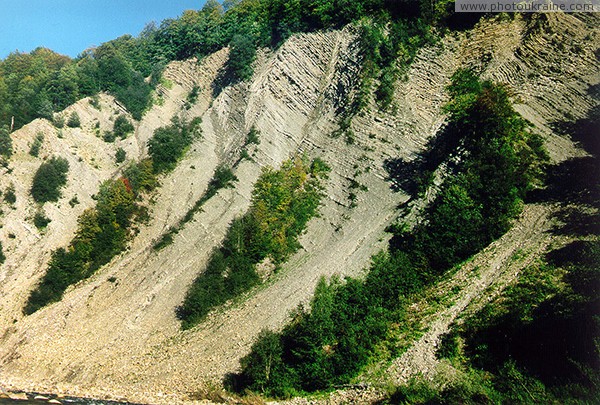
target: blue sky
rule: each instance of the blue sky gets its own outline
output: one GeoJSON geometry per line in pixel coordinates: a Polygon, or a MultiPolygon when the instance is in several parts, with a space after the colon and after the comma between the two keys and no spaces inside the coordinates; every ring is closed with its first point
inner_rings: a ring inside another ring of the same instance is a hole
{"type": "Polygon", "coordinates": [[[47,47],[59,53],[75,57],[82,51],[125,34],[137,35],[148,22],[154,21],[158,23],[164,19],[178,17],[185,9],[200,9],[205,1],[201,0],[0,0],[0,59],[4,58],[12,51],[28,52],[39,46],[47,47]]]}

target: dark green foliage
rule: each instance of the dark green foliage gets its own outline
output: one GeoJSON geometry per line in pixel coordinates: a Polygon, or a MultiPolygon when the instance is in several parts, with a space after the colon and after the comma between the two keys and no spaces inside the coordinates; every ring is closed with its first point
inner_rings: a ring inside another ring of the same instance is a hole
{"type": "Polygon", "coordinates": [[[0,241],[0,265],[4,263],[6,259],[6,256],[4,254],[2,244],[0,241]]]}
{"type": "Polygon", "coordinates": [[[295,379],[289,372],[283,361],[283,345],[280,335],[264,329],[258,336],[256,341],[253,346],[249,355],[240,360],[240,363],[245,372],[243,377],[245,382],[236,382],[242,385],[248,381],[252,381],[255,391],[264,393],[270,391],[274,381],[278,381],[278,388],[275,394],[279,397],[291,397],[295,394],[294,387],[296,384],[295,379]]]}
{"type": "Polygon", "coordinates": [[[29,153],[31,156],[37,157],[39,156],[39,152],[44,141],[44,137],[43,133],[38,133],[32,144],[30,148],[29,153]]]}
{"type": "Polygon", "coordinates": [[[436,403],[595,403],[600,385],[600,325],[598,321],[600,314],[600,246],[595,239],[593,242],[575,242],[548,255],[548,261],[532,265],[525,270],[517,284],[510,287],[500,296],[469,317],[443,339],[438,355],[448,359],[465,374],[461,379],[440,390],[425,382],[414,381],[407,386],[400,387],[388,402],[417,404],[436,403]],[[565,273],[555,266],[561,266],[565,273]]]}
{"type": "MultiPolygon", "coordinates": [[[[295,159],[283,163],[281,170],[265,169],[256,184],[253,194],[251,207],[246,215],[233,222],[221,247],[212,254],[206,270],[198,277],[189,291],[183,304],[177,312],[184,328],[189,328],[202,321],[212,308],[220,305],[246,291],[261,281],[255,270],[255,265],[268,258],[276,265],[284,262],[287,257],[299,248],[297,238],[303,231],[307,223],[317,212],[322,192],[319,180],[327,173],[320,164],[318,171],[301,159],[295,159]]],[[[231,177],[224,172],[218,177],[231,177]]]]}
{"type": "Polygon", "coordinates": [[[230,44],[229,68],[235,76],[238,79],[242,81],[251,79],[253,72],[252,64],[256,57],[256,46],[252,37],[246,34],[239,34],[234,36],[230,44]]]}
{"type": "Polygon", "coordinates": [[[184,154],[190,144],[201,135],[200,119],[195,119],[189,123],[182,122],[176,118],[170,126],[157,129],[148,143],[149,153],[152,158],[155,169],[157,173],[167,172],[174,169],[178,161],[184,154]]]}
{"type": "MultiPolygon", "coordinates": [[[[456,82],[466,77],[463,72],[456,75],[450,91],[454,99],[448,108],[451,114],[450,130],[458,141],[454,144],[463,157],[425,214],[425,220],[409,234],[397,229],[390,253],[375,256],[365,280],[348,279],[343,283],[335,281],[328,285],[322,282],[317,289],[309,312],[299,308],[291,322],[279,336],[280,341],[276,346],[273,335],[265,335],[269,342],[256,342],[257,349],[271,348],[269,361],[277,366],[278,372],[267,379],[264,375],[264,357],[252,352],[242,362],[245,366],[235,380],[234,388],[241,390],[248,389],[262,392],[268,395],[285,397],[298,392],[329,389],[337,385],[348,383],[367,364],[374,349],[383,339],[392,324],[401,325],[409,298],[436,280],[453,266],[481,249],[508,229],[511,220],[519,213],[520,201],[528,190],[535,185],[545,156],[539,139],[527,132],[525,122],[513,109],[503,88],[471,78],[463,84],[456,82]],[[281,352],[281,359],[270,358],[281,352]]],[[[499,396],[490,383],[474,377],[450,387],[440,398],[437,390],[425,385],[411,388],[397,394],[398,401],[429,401],[455,404],[461,398],[468,403],[495,402],[499,396]]],[[[445,348],[446,353],[453,353],[451,345],[445,348]]],[[[513,370],[511,376],[522,375],[513,370]]],[[[498,340],[506,335],[497,333],[498,340]]]]}
{"type": "Polygon", "coordinates": [[[56,128],[60,129],[64,128],[65,124],[65,120],[63,116],[61,115],[55,115],[52,120],[53,124],[56,128]]]}
{"type": "Polygon", "coordinates": [[[36,202],[41,203],[52,201],[58,201],[61,195],[60,190],[66,184],[69,165],[65,158],[52,157],[51,159],[41,165],[34,176],[31,192],[33,198],[36,202]]]}
{"type": "Polygon", "coordinates": [[[199,86],[195,85],[190,92],[187,97],[187,102],[190,107],[195,104],[198,100],[199,94],[200,89],[199,86]]]}
{"type": "Polygon", "coordinates": [[[575,242],[553,253],[550,259],[568,271],[562,280],[566,285],[561,287],[556,280],[557,269],[552,265],[541,265],[530,267],[517,285],[506,290],[503,301],[490,303],[476,316],[469,318],[461,332],[465,340],[465,352],[475,367],[480,367],[495,374],[501,372],[502,365],[514,361],[529,374],[540,380],[557,395],[567,398],[578,397],[581,401],[591,400],[600,380],[600,304],[600,244],[595,240],[591,242],[575,242]],[[578,394],[572,391],[578,386],[578,394]]]}
{"type": "Polygon", "coordinates": [[[81,126],[81,123],[80,118],[77,112],[75,111],[73,111],[70,115],[68,121],[67,119],[66,125],[71,128],[77,128],[81,126]]]}
{"type": "Polygon", "coordinates": [[[209,183],[207,189],[194,205],[178,223],[176,226],[170,228],[168,232],[162,235],[161,239],[154,245],[154,250],[160,250],[172,243],[174,235],[181,231],[185,225],[192,220],[196,212],[200,211],[203,205],[221,189],[231,187],[237,178],[230,169],[223,166],[218,166],[213,177],[209,183]]]}
{"type": "Polygon", "coordinates": [[[106,131],[103,135],[103,140],[108,143],[112,143],[115,142],[116,138],[115,133],[112,131],[106,131]]]}
{"type": "Polygon", "coordinates": [[[376,99],[382,109],[386,109],[391,106],[394,95],[396,81],[400,76],[411,64],[418,50],[423,46],[434,41],[434,37],[430,32],[430,28],[420,20],[409,20],[405,19],[391,20],[387,17],[372,21],[361,24],[361,44],[363,59],[362,85],[358,94],[358,99],[353,102],[359,111],[368,103],[368,98],[374,85],[376,99]]]}
{"type": "Polygon", "coordinates": [[[0,126],[0,156],[6,158],[10,158],[13,152],[12,139],[10,135],[9,131],[6,127],[0,126]]]}
{"type": "MultiPolygon", "coordinates": [[[[279,397],[287,397],[297,393],[328,389],[336,385],[346,384],[367,364],[375,347],[386,335],[390,322],[400,322],[402,318],[402,296],[418,292],[423,282],[405,255],[391,257],[385,253],[374,257],[372,268],[366,280],[346,279],[344,283],[334,279],[329,285],[322,279],[316,289],[310,312],[300,308],[292,315],[293,321],[279,335],[282,357],[272,359],[273,364],[280,364],[278,374],[267,381],[257,382],[255,372],[260,373],[264,365],[254,363],[256,353],[252,352],[240,362],[244,366],[242,373],[236,377],[237,389],[248,389],[279,397]]],[[[258,340],[255,346],[260,347],[264,344],[258,340]]]]}
{"type": "Polygon", "coordinates": [[[246,146],[254,144],[255,145],[259,145],[260,143],[260,131],[259,131],[253,126],[250,130],[247,136],[246,141],[246,146]]]}
{"type": "Polygon", "coordinates": [[[125,115],[122,114],[117,117],[115,121],[113,130],[114,136],[123,139],[125,139],[129,134],[133,132],[135,128],[134,128],[133,124],[129,121],[125,115]]]}
{"type": "MultiPolygon", "coordinates": [[[[116,97],[138,121],[151,104],[151,91],[158,82],[161,73],[168,62],[193,57],[201,58],[226,46],[231,45],[230,71],[239,79],[244,80],[250,77],[257,46],[277,46],[294,33],[336,27],[368,17],[380,21],[381,28],[391,23],[389,37],[383,47],[375,45],[386,61],[396,55],[404,59],[413,53],[421,39],[427,40],[425,36],[413,31],[406,37],[397,35],[395,26],[398,21],[410,21],[409,26],[426,25],[424,21],[430,23],[443,23],[447,3],[421,8],[421,2],[412,0],[400,2],[377,0],[359,2],[347,0],[298,0],[294,1],[272,0],[242,1],[224,8],[216,1],[210,0],[199,10],[187,10],[178,19],[168,19],[157,25],[150,22],[137,37],[125,35],[84,52],[74,60],[39,47],[29,54],[16,52],[0,62],[0,122],[7,123],[15,116],[15,130],[36,118],[51,118],[54,111],[61,111],[79,99],[105,91],[116,97]]],[[[390,63],[384,61],[374,78],[381,81],[376,95],[384,107],[389,103],[397,73],[390,63]]]]}
{"type": "Polygon", "coordinates": [[[528,131],[528,124],[512,108],[507,91],[502,87],[487,82],[479,83],[470,72],[459,71],[454,75],[453,83],[449,88],[453,98],[446,108],[451,119],[444,136],[454,139],[464,158],[454,167],[455,175],[445,182],[427,213],[428,222],[417,227],[411,236],[398,243],[400,249],[422,253],[417,261],[426,263],[434,271],[441,272],[479,250],[508,230],[512,220],[520,211],[525,194],[538,183],[547,157],[540,138],[528,131]]]}
{"type": "Polygon", "coordinates": [[[11,184],[5,191],[3,197],[5,202],[9,204],[15,204],[16,202],[16,198],[15,189],[13,184],[11,184]]]}
{"type": "Polygon", "coordinates": [[[40,211],[38,211],[34,216],[33,221],[36,228],[41,229],[45,228],[51,221],[50,219],[46,217],[44,213],[40,211]]]}
{"type": "Polygon", "coordinates": [[[80,203],[77,196],[76,195],[69,201],[69,205],[73,208],[78,204],[80,203]]]}
{"type": "Polygon", "coordinates": [[[126,159],[126,152],[123,148],[119,148],[116,153],[115,156],[115,160],[117,164],[124,162],[126,159]]]}

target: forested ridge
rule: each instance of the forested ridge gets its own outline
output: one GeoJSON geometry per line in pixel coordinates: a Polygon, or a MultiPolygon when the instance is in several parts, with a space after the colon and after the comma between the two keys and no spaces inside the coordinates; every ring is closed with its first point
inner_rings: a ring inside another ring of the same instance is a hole
{"type": "MultiPolygon", "coordinates": [[[[384,23],[391,20],[406,19],[410,24],[403,24],[403,35],[410,34],[413,25],[426,25],[443,20],[447,15],[445,3],[440,3],[433,9],[419,1],[398,2],[386,0],[374,0],[358,2],[347,0],[299,0],[292,2],[277,0],[258,0],[226,1],[221,5],[215,0],[210,0],[199,10],[187,10],[181,17],[148,24],[138,36],[126,35],[84,51],[74,59],[40,47],[29,53],[14,52],[0,62],[0,126],[12,126],[15,130],[36,118],[53,119],[53,112],[58,112],[80,99],[103,91],[112,94],[127,108],[134,118],[139,120],[152,102],[152,90],[160,80],[162,71],[168,62],[194,57],[201,58],[226,46],[232,47],[229,65],[230,80],[248,79],[252,73],[251,67],[258,47],[276,47],[295,32],[339,27],[364,17],[374,17],[384,23]]],[[[391,59],[410,51],[411,45],[406,40],[402,42],[407,49],[394,49],[391,41],[382,49],[375,48],[375,59],[391,59]]],[[[392,75],[382,75],[388,85],[392,75]]],[[[381,39],[371,38],[374,45],[381,39]]]]}

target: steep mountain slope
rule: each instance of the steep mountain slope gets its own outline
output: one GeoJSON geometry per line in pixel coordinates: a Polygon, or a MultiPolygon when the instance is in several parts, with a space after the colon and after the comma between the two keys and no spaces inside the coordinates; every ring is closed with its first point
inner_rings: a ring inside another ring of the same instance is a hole
{"type": "MultiPolygon", "coordinates": [[[[85,99],[74,106],[82,118],[85,130],[65,130],[62,140],[47,121],[35,121],[14,134],[17,151],[12,163],[14,172],[0,181],[14,182],[17,193],[17,209],[6,214],[1,237],[8,259],[0,271],[0,383],[9,387],[105,397],[123,397],[133,401],[171,403],[188,399],[190,394],[235,370],[261,328],[280,328],[293,308],[309,299],[320,276],[361,274],[373,254],[386,246],[385,228],[395,220],[398,206],[408,201],[408,195],[391,190],[384,167],[386,159],[413,159],[445,123],[440,108],[447,99],[445,88],[457,67],[474,67],[486,78],[509,85],[519,102],[518,109],[546,138],[553,160],[560,161],[581,153],[571,141],[554,133],[552,124],[585,116],[598,102],[594,91],[600,82],[598,58],[598,21],[595,16],[547,15],[538,23],[521,19],[484,21],[471,31],[451,35],[435,45],[422,50],[408,72],[406,81],[397,84],[394,112],[378,112],[374,106],[353,120],[354,145],[332,135],[338,127],[338,112],[351,97],[359,79],[360,53],[354,29],[295,35],[277,51],[261,53],[253,80],[219,90],[219,75],[227,59],[227,49],[199,61],[174,62],[165,70],[165,82],[157,91],[161,99],[137,126],[136,135],[118,145],[106,144],[92,133],[94,118],[106,129],[119,106],[109,97],[102,96],[102,110],[95,110],[85,99]],[[276,165],[297,152],[324,159],[332,168],[320,217],[312,221],[301,240],[303,248],[268,283],[242,300],[212,314],[206,322],[188,332],[181,332],[174,312],[194,278],[201,272],[211,251],[221,242],[231,221],[248,209],[252,187],[264,165],[276,165]],[[50,250],[67,244],[75,229],[77,215],[92,204],[99,182],[116,174],[113,158],[117,146],[125,147],[129,156],[145,156],[145,145],[155,129],[168,123],[173,116],[202,117],[203,138],[196,142],[174,172],[166,176],[151,199],[149,224],[142,225],[130,248],[89,279],[69,289],[62,301],[25,318],[20,312],[30,290],[43,274],[50,250]],[[27,155],[28,146],[39,130],[47,134],[43,154],[65,156],[71,164],[68,186],[59,204],[45,204],[46,213],[53,221],[42,237],[22,220],[35,211],[27,191],[38,160],[27,155]],[[220,190],[175,238],[174,243],[158,253],[151,248],[166,229],[178,222],[205,190],[217,165],[231,165],[239,180],[233,189],[220,190]],[[252,160],[239,160],[247,132],[254,126],[260,131],[261,144],[255,147],[252,160]],[[197,85],[200,89],[199,101],[187,110],[184,105],[187,95],[197,85]],[[76,193],[81,203],[72,209],[67,202],[76,193]],[[362,191],[349,189],[352,180],[366,186],[362,191]],[[357,192],[357,207],[353,207],[349,192],[357,192]]],[[[489,276],[492,283],[501,264],[489,276]]]]}

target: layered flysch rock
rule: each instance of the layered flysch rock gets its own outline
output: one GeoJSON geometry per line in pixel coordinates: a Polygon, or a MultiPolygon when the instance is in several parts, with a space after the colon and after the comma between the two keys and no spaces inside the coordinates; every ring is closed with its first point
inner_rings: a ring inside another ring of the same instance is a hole
{"type": "Polygon", "coordinates": [[[225,49],[200,61],[175,62],[167,67],[164,84],[157,89],[157,102],[138,125],[135,136],[119,145],[107,145],[93,133],[94,119],[106,128],[119,105],[104,95],[100,112],[84,101],[75,105],[84,122],[84,130],[65,130],[62,139],[48,122],[36,121],[16,133],[17,155],[13,158],[14,174],[2,176],[2,186],[10,178],[18,192],[17,210],[5,217],[1,237],[9,260],[0,270],[0,384],[21,389],[106,397],[125,397],[133,401],[160,403],[182,402],[191,393],[237,369],[239,359],[247,353],[253,340],[263,328],[279,328],[287,321],[290,310],[309,299],[320,276],[360,275],[372,255],[386,246],[385,228],[396,219],[397,209],[409,196],[391,190],[383,164],[389,158],[414,159],[445,122],[440,108],[447,100],[445,89],[456,68],[473,67],[485,77],[508,84],[514,92],[521,112],[546,136],[555,161],[580,153],[570,140],[553,133],[551,123],[584,116],[596,103],[592,90],[600,81],[596,52],[598,41],[597,18],[550,14],[538,26],[521,19],[485,21],[470,32],[454,34],[421,51],[407,74],[407,80],[397,84],[394,109],[383,113],[373,105],[353,119],[354,144],[332,135],[339,127],[339,114],[359,86],[360,54],[354,29],[296,35],[276,51],[260,51],[253,80],[220,89],[222,69],[228,57],[225,49]],[[320,217],[312,220],[301,240],[302,247],[264,287],[210,315],[207,321],[190,331],[181,332],[174,312],[194,278],[201,273],[212,250],[222,241],[230,222],[248,209],[253,185],[265,165],[275,166],[296,153],[323,158],[332,168],[320,217]],[[168,124],[173,116],[202,117],[203,137],[196,142],[175,170],[163,179],[150,207],[151,223],[142,226],[128,249],[89,279],[69,288],[62,301],[24,318],[20,311],[32,287],[42,277],[51,249],[68,244],[76,226],[76,216],[93,204],[92,197],[101,181],[119,173],[112,160],[116,146],[124,146],[130,157],[146,155],[145,144],[156,128],[168,124]],[[45,154],[67,156],[72,166],[63,199],[58,204],[47,204],[44,208],[53,221],[44,235],[22,219],[35,210],[27,191],[37,160],[27,155],[28,145],[39,130],[46,134],[45,154]],[[168,247],[156,253],[151,247],[166,230],[180,220],[205,190],[217,165],[232,165],[239,182],[210,199],[168,247]],[[248,132],[253,126],[260,131],[261,144],[253,148],[253,160],[238,160],[248,132]],[[185,109],[186,96],[196,85],[201,90],[198,103],[185,109]],[[356,208],[349,198],[351,179],[367,187],[357,192],[356,208]],[[76,193],[81,203],[71,210],[67,201],[76,193]],[[14,232],[17,242],[10,242],[8,232],[14,232]]]}

